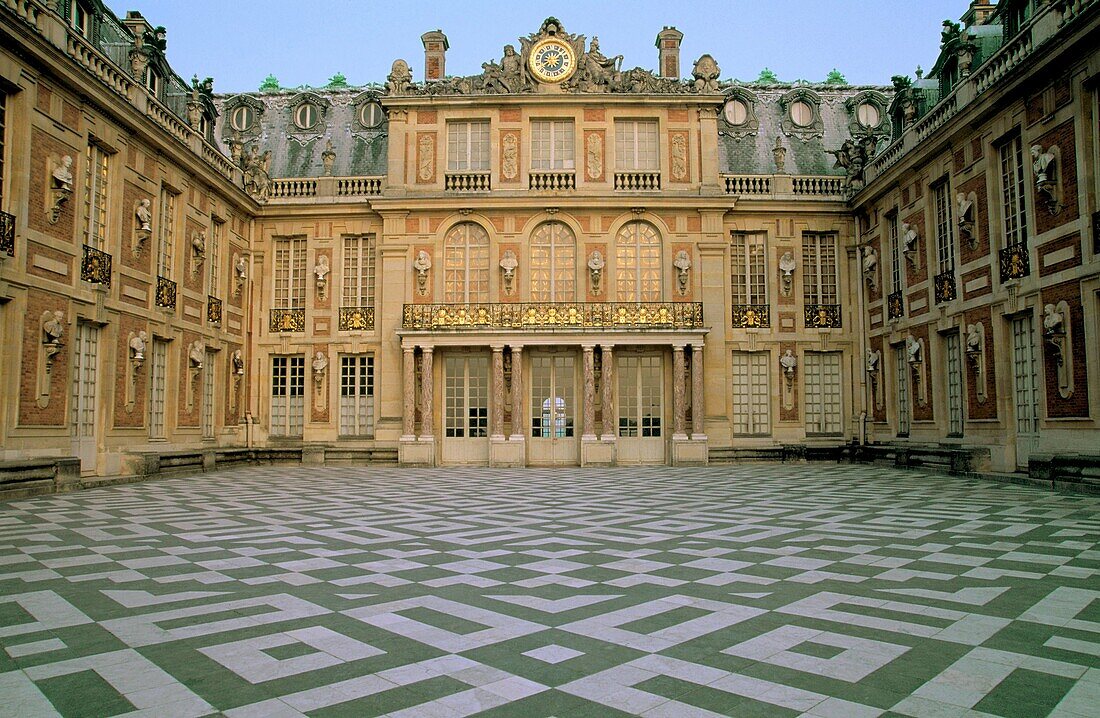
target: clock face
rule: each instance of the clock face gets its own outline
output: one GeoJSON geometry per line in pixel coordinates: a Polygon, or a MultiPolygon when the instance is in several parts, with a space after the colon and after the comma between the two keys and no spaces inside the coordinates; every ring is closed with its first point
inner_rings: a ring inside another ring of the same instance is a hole
{"type": "Polygon", "coordinates": [[[531,72],[539,81],[547,83],[559,83],[569,78],[576,71],[576,59],[572,48],[567,44],[555,38],[548,38],[539,42],[532,48],[528,62],[531,72]]]}

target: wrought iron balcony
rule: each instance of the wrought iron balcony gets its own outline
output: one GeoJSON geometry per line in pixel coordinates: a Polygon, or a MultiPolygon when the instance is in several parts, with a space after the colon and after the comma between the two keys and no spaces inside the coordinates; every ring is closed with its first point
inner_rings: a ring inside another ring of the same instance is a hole
{"type": "Polygon", "coordinates": [[[212,296],[208,296],[207,307],[207,321],[212,324],[222,324],[223,309],[221,300],[212,296]]]}
{"type": "Polygon", "coordinates": [[[445,190],[457,192],[476,192],[489,191],[491,188],[490,172],[486,171],[477,171],[473,172],[448,172],[445,176],[445,190]]]}
{"type": "Polygon", "coordinates": [[[888,320],[895,320],[904,317],[904,305],[903,292],[899,290],[888,295],[886,300],[887,308],[887,316],[888,320]]]}
{"type": "Polygon", "coordinates": [[[339,307],[338,331],[372,331],[375,326],[375,309],[371,306],[361,307],[351,306],[343,307],[339,307]]]}
{"type": "Polygon", "coordinates": [[[614,173],[614,189],[618,190],[635,191],[648,191],[661,189],[661,175],[659,171],[628,171],[614,173]]]}
{"type": "Polygon", "coordinates": [[[806,328],[837,328],[841,327],[841,305],[835,304],[809,304],[805,306],[804,316],[806,328]]]}
{"type": "Polygon", "coordinates": [[[1028,247],[1025,243],[1018,243],[1007,246],[999,251],[1000,278],[1002,283],[1009,280],[1022,278],[1030,275],[1030,263],[1028,247]]]}
{"type": "Polygon", "coordinates": [[[669,302],[665,303],[526,303],[504,304],[404,304],[402,327],[407,330],[451,330],[462,331],[496,329],[543,330],[630,329],[703,329],[702,303],[669,302]]]}
{"type": "Polygon", "coordinates": [[[15,216],[6,212],[0,211],[0,253],[4,253],[10,256],[14,256],[15,252],[15,216]]]}
{"type": "Polygon", "coordinates": [[[733,305],[732,310],[732,326],[736,328],[766,328],[770,327],[770,305],[766,304],[746,304],[744,305],[733,305]]]}
{"type": "Polygon", "coordinates": [[[936,303],[944,303],[955,299],[957,295],[957,291],[954,269],[935,275],[934,280],[934,291],[936,303]]]}
{"type": "Polygon", "coordinates": [[[177,283],[162,276],[158,276],[155,294],[155,305],[160,308],[175,309],[177,301],[177,283]]]}
{"type": "Polygon", "coordinates": [[[81,280],[91,283],[103,284],[108,287],[111,285],[112,259],[111,255],[88,245],[84,245],[80,276],[81,280]]]}
{"type": "Polygon", "coordinates": [[[286,308],[284,309],[271,309],[269,327],[270,331],[275,333],[288,332],[305,332],[305,312],[304,308],[286,308]]]}
{"type": "Polygon", "coordinates": [[[575,189],[575,173],[572,171],[539,171],[531,170],[529,177],[529,189],[534,190],[571,190],[575,189]]]}

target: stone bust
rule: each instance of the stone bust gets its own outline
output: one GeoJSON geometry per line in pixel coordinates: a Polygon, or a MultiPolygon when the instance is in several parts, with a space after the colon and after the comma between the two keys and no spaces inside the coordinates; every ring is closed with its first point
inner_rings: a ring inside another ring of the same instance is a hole
{"type": "Polygon", "coordinates": [[[1054,304],[1048,303],[1044,307],[1044,313],[1043,322],[1044,332],[1048,335],[1054,335],[1061,334],[1064,330],[1064,317],[1058,310],[1054,304]]]}
{"type": "Polygon", "coordinates": [[[234,374],[239,375],[244,375],[244,362],[242,353],[239,349],[234,351],[231,358],[234,374]]]}
{"type": "Polygon", "coordinates": [[[61,163],[53,170],[52,174],[55,184],[55,188],[70,192],[72,191],[73,173],[72,174],[73,157],[66,155],[61,158],[61,163]]]}
{"type": "Polygon", "coordinates": [[[324,283],[327,278],[327,274],[331,271],[328,256],[323,254],[318,257],[317,262],[313,270],[318,283],[324,283]]]}
{"type": "Polygon", "coordinates": [[[905,338],[905,346],[909,363],[919,363],[922,359],[922,348],[920,342],[911,334],[905,338]]]}
{"type": "Polygon", "coordinates": [[[150,208],[151,204],[150,200],[146,198],[139,201],[135,209],[135,215],[138,221],[140,231],[145,232],[150,232],[152,217],[150,208]]]}
{"type": "Polygon", "coordinates": [[[785,376],[789,379],[793,378],[797,365],[797,359],[794,355],[791,349],[787,349],[780,358],[779,362],[783,371],[785,376]]]}
{"type": "Polygon", "coordinates": [[[205,358],[205,346],[202,341],[197,340],[190,345],[188,355],[191,366],[194,369],[199,369],[203,368],[203,362],[205,358]]]}
{"type": "Polygon", "coordinates": [[[1055,158],[1054,154],[1048,150],[1044,151],[1043,147],[1039,143],[1031,146],[1030,151],[1033,162],[1033,167],[1036,177],[1036,183],[1040,185],[1050,182],[1051,166],[1054,162],[1055,158]]]}
{"type": "Polygon", "coordinates": [[[981,325],[973,324],[967,325],[966,346],[967,353],[976,353],[982,351],[982,336],[979,327],[981,325]]]}
{"type": "Polygon", "coordinates": [[[44,338],[43,343],[47,345],[56,346],[61,346],[65,328],[64,321],[64,314],[60,311],[55,311],[52,316],[43,323],[44,338]]]}
{"type": "Polygon", "coordinates": [[[129,347],[131,354],[131,358],[135,361],[140,361],[144,360],[145,356],[147,337],[147,332],[143,330],[129,340],[129,347]]]}
{"type": "Polygon", "coordinates": [[[873,374],[877,373],[881,356],[880,352],[869,348],[867,350],[865,359],[866,373],[873,374]]]}

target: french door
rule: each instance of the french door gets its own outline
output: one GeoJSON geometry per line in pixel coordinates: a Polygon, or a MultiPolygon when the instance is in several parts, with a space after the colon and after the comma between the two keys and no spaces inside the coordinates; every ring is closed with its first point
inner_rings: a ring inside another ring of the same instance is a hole
{"type": "Polygon", "coordinates": [[[664,380],[662,359],[660,355],[622,355],[617,358],[618,397],[616,404],[618,408],[618,463],[665,463],[664,410],[664,380]]]}
{"type": "Polygon", "coordinates": [[[896,390],[897,404],[897,437],[908,437],[910,433],[911,419],[909,365],[907,361],[907,353],[904,345],[895,346],[896,390]]]}
{"type": "Polygon", "coordinates": [[[444,427],[442,447],[442,459],[444,463],[488,463],[489,450],[488,429],[488,403],[489,361],[486,355],[455,355],[446,357],[444,361],[444,427]]]}
{"type": "Polygon", "coordinates": [[[530,462],[534,464],[577,464],[579,460],[576,425],[577,412],[575,358],[572,354],[557,354],[545,355],[533,354],[531,360],[531,403],[530,407],[531,427],[530,462]]]}
{"type": "Polygon", "coordinates": [[[74,340],[71,405],[71,434],[74,454],[80,459],[82,471],[91,471],[95,468],[98,438],[97,433],[96,401],[97,397],[97,372],[99,328],[85,322],[77,322],[74,340]]]}
{"type": "Polygon", "coordinates": [[[1016,425],[1017,468],[1026,468],[1030,454],[1037,448],[1039,439],[1039,406],[1037,360],[1032,316],[1028,314],[1012,320],[1014,387],[1014,401],[1016,425]]]}
{"type": "Polygon", "coordinates": [[[963,434],[963,424],[964,420],[963,407],[963,382],[961,356],[960,337],[958,332],[945,336],[945,342],[947,373],[948,436],[960,438],[963,434]]]}

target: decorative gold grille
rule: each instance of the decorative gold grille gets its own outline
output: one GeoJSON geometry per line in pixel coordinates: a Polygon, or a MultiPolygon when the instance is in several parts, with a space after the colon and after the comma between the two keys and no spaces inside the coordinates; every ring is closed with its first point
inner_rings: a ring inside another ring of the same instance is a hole
{"type": "Polygon", "coordinates": [[[837,304],[809,304],[805,306],[805,326],[808,328],[837,328],[841,327],[841,306],[837,304]]]}
{"type": "Polygon", "coordinates": [[[1025,243],[1015,243],[1007,246],[999,251],[999,261],[1000,273],[1002,282],[1012,279],[1019,279],[1030,275],[1030,264],[1028,248],[1025,243]]]}
{"type": "Polygon", "coordinates": [[[269,328],[271,332],[279,333],[282,332],[301,332],[305,331],[305,312],[304,308],[291,308],[287,309],[271,309],[269,328]]]}
{"type": "Polygon", "coordinates": [[[109,287],[111,283],[112,255],[84,244],[80,278],[84,281],[102,284],[109,287]]]}
{"type": "Polygon", "coordinates": [[[162,276],[158,276],[155,297],[155,303],[157,307],[173,309],[176,307],[177,295],[177,283],[162,276]]]}
{"type": "Polygon", "coordinates": [[[935,299],[937,304],[950,301],[956,299],[956,285],[954,271],[951,270],[935,275],[934,280],[935,299]]]}
{"type": "Polygon", "coordinates": [[[347,307],[340,307],[339,312],[339,322],[338,327],[340,331],[370,331],[374,329],[375,323],[375,311],[374,307],[358,307],[351,306],[347,307]]]}
{"type": "Polygon", "coordinates": [[[887,295],[887,314],[889,320],[900,319],[904,314],[904,303],[903,294],[900,290],[887,295]]]}
{"type": "Polygon", "coordinates": [[[5,253],[13,257],[15,253],[15,216],[6,212],[0,211],[0,253],[5,253]]]}
{"type": "Polygon", "coordinates": [[[219,324],[222,322],[223,310],[221,300],[212,296],[208,296],[207,309],[207,321],[212,324],[219,324]]]}
{"type": "Polygon", "coordinates": [[[577,329],[640,329],[653,328],[692,329],[703,328],[702,304],[682,302],[656,303],[526,303],[504,304],[444,304],[404,305],[403,328],[414,330],[459,330],[463,331],[500,328],[533,330],[570,328],[577,329]]]}
{"type": "Polygon", "coordinates": [[[746,304],[732,306],[732,326],[736,328],[765,328],[770,327],[770,305],[766,304],[746,304]]]}

